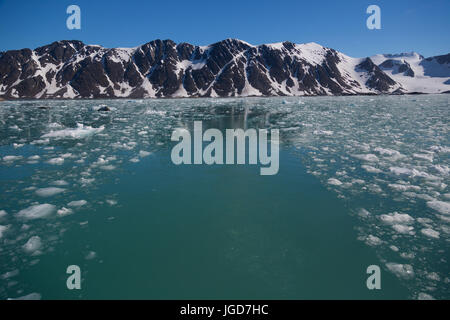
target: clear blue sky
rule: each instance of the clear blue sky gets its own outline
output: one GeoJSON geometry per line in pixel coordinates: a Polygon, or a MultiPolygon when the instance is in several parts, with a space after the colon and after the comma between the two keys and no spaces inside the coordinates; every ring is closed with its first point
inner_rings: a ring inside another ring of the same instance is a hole
{"type": "Polygon", "coordinates": [[[288,40],[296,43],[315,42],[341,51],[351,56],[359,57],[380,53],[394,53],[416,51],[426,56],[450,53],[450,0],[333,0],[327,1],[279,0],[197,0],[193,1],[165,0],[128,0],[124,1],[80,0],[0,0],[0,51],[28,47],[33,48],[63,39],[77,39],[89,44],[98,44],[108,47],[133,47],[155,39],[171,39],[177,42],[187,42],[198,45],[204,45],[228,38],[238,38],[254,44],[277,42],[288,40]],[[81,9],[82,21],[81,30],[67,30],[66,25],[66,8],[71,4],[78,4],[81,9]],[[381,7],[382,30],[367,30],[366,25],[366,9],[372,3],[381,7]]]}

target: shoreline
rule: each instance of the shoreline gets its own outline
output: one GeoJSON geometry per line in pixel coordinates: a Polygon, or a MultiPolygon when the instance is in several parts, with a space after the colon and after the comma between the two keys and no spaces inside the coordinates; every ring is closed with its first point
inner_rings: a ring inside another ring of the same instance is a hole
{"type": "Polygon", "coordinates": [[[386,94],[366,93],[354,94],[332,95],[302,95],[284,96],[280,95],[268,96],[239,96],[217,97],[204,97],[200,96],[182,97],[144,97],[140,98],[124,97],[108,97],[88,98],[84,97],[76,98],[17,98],[9,99],[11,98],[0,97],[0,102],[13,101],[84,101],[107,100],[164,100],[187,99],[224,99],[237,98],[235,99],[244,98],[292,98],[296,97],[300,98],[319,97],[346,97],[369,96],[393,96],[416,95],[431,95],[450,94],[450,90],[445,92],[435,93],[431,93],[415,92],[396,94],[397,93],[386,94]]]}

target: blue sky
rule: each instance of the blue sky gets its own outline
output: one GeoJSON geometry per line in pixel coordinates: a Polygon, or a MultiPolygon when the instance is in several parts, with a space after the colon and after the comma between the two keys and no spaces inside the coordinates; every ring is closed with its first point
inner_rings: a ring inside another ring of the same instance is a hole
{"type": "Polygon", "coordinates": [[[187,42],[198,45],[205,45],[227,38],[238,38],[254,44],[277,42],[288,40],[296,43],[315,42],[341,51],[351,56],[358,57],[372,55],[376,53],[394,53],[416,51],[426,56],[450,53],[450,0],[391,0],[387,1],[343,0],[320,1],[284,0],[203,0],[189,1],[167,0],[129,0],[125,1],[77,0],[66,1],[62,0],[0,0],[0,51],[28,47],[33,48],[63,39],[77,39],[89,44],[98,44],[108,47],[133,47],[155,39],[171,39],[177,42],[187,42]],[[66,25],[66,9],[71,3],[81,7],[81,30],[67,30],[66,25]],[[366,25],[366,9],[371,3],[381,7],[381,30],[367,30],[366,25]]]}

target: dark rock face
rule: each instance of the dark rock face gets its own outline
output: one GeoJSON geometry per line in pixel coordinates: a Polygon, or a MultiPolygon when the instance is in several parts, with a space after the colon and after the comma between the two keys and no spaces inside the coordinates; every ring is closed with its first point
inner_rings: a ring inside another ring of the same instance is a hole
{"type": "Polygon", "coordinates": [[[425,59],[427,61],[432,61],[434,58],[440,64],[450,64],[450,52],[449,54],[443,55],[432,57],[425,59]]]}
{"type": "MultiPolygon", "coordinates": [[[[28,49],[8,51],[0,54],[0,96],[7,99],[26,98],[106,98],[125,97],[134,98],[157,97],[216,97],[261,95],[266,96],[301,95],[332,95],[392,93],[401,86],[382,71],[383,67],[390,68],[389,60],[384,62],[382,67],[378,67],[368,58],[362,61],[348,57],[332,49],[315,44],[298,45],[288,42],[269,45],[253,46],[242,41],[234,39],[227,39],[205,47],[194,46],[187,43],[177,44],[170,40],[154,40],[136,48],[126,49],[117,48],[109,49],[98,46],[88,46],[79,41],[60,41],[32,50],[28,49]],[[360,77],[367,79],[364,84],[360,81],[360,77]],[[353,76],[358,72],[358,78],[353,76]]],[[[398,67],[400,72],[414,76],[411,68],[406,64],[398,67]]],[[[438,59],[448,59],[448,55],[438,59]]]]}
{"type": "Polygon", "coordinates": [[[392,59],[387,59],[389,60],[386,60],[378,66],[383,70],[392,70],[394,74],[400,73],[406,76],[413,77],[415,75],[409,63],[405,61],[400,61],[392,59]]]}
{"type": "Polygon", "coordinates": [[[370,58],[366,58],[363,62],[357,65],[357,70],[364,70],[368,72],[369,77],[367,81],[366,80],[366,85],[377,90],[381,92],[385,92],[392,86],[395,84],[395,81],[385,74],[378,66],[374,64],[370,58]]]}

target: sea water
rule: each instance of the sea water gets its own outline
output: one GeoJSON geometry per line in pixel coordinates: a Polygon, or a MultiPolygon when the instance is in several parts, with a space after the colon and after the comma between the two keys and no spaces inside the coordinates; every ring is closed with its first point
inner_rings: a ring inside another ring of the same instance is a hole
{"type": "Polygon", "coordinates": [[[139,100],[0,101],[0,298],[85,299],[241,299],[329,299],[450,298],[450,231],[449,95],[385,96],[139,100]],[[202,121],[204,128],[230,129],[235,128],[280,129],[280,157],[278,175],[261,176],[256,165],[174,165],[170,156],[174,144],[169,137],[176,128],[193,128],[194,121],[202,121]],[[69,265],[80,266],[82,282],[80,290],[68,290],[66,283],[69,265]],[[366,284],[370,264],[381,268],[381,290],[369,290],[366,284]],[[104,105],[110,107],[108,112],[96,111],[104,105]]]}

